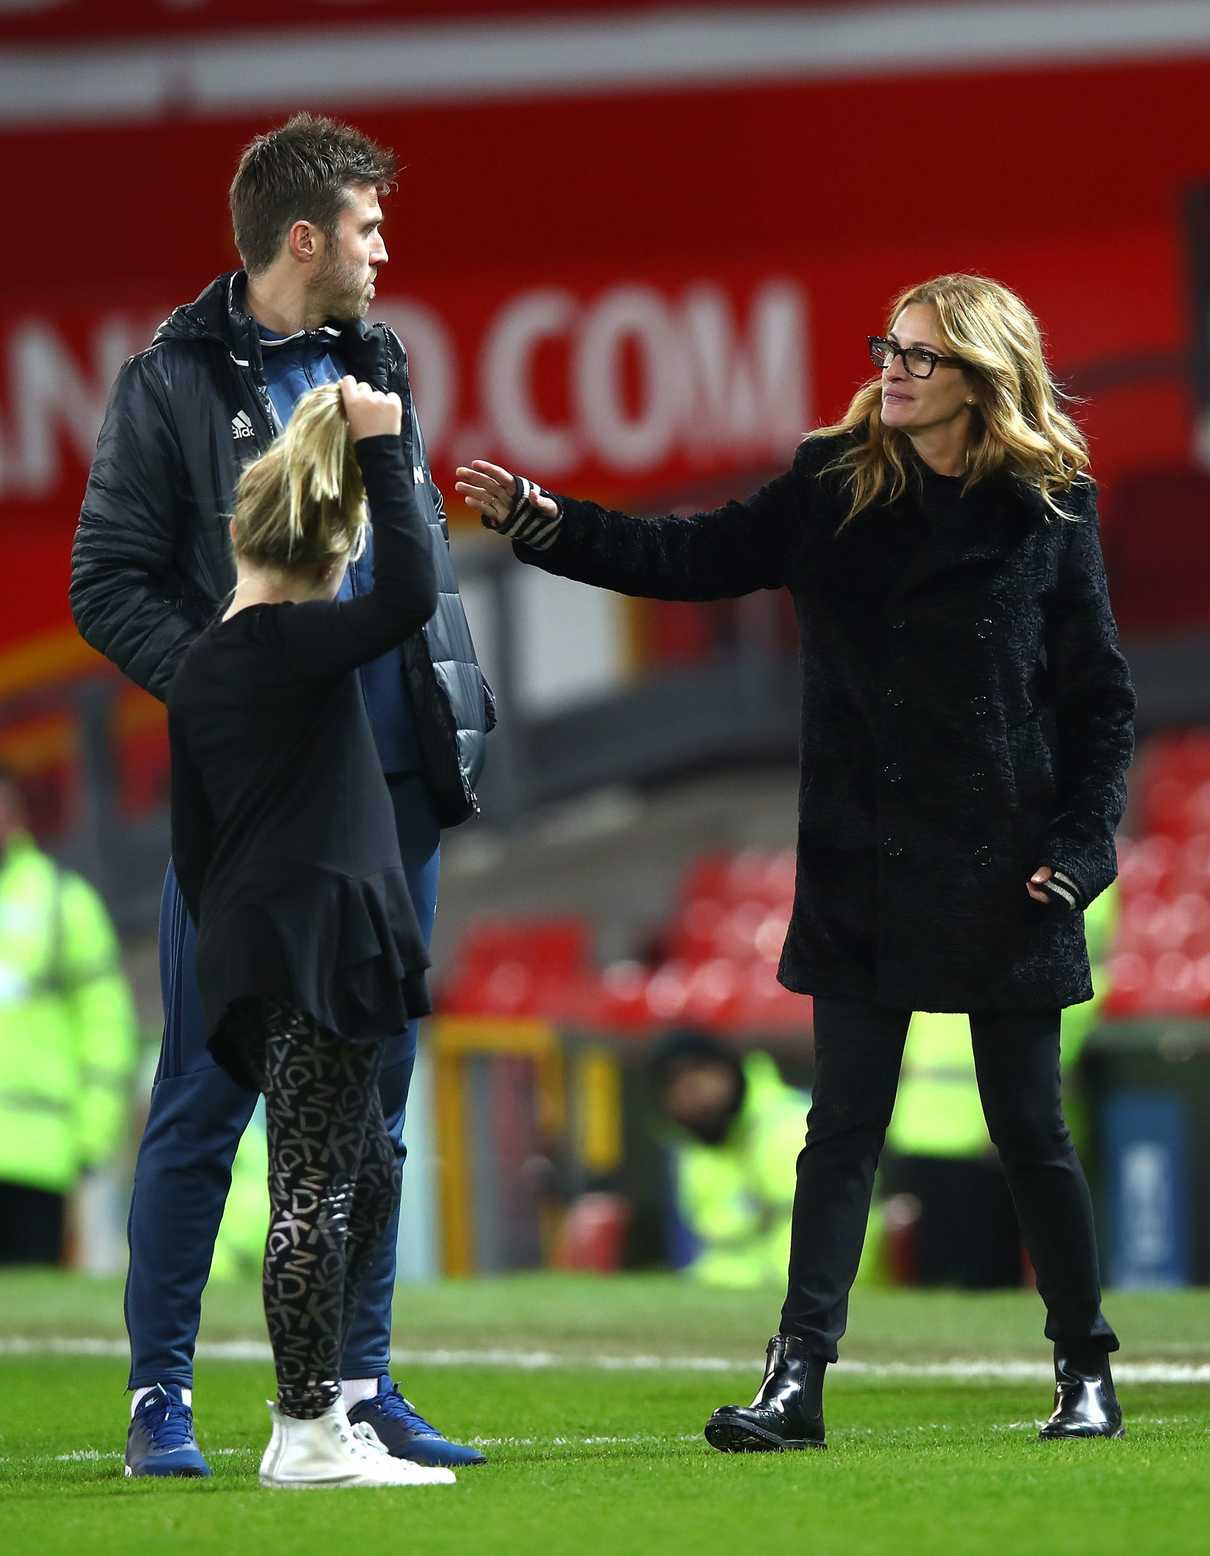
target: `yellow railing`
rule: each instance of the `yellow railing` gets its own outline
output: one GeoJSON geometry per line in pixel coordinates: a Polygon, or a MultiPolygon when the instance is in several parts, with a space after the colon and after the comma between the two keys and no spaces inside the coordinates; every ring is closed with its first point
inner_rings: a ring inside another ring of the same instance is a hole
{"type": "MultiPolygon", "coordinates": [[[[588,1174],[601,1175],[617,1170],[622,1158],[622,1107],[618,1059],[606,1045],[566,1041],[557,1029],[544,1021],[495,1018],[442,1018],[432,1022],[425,1037],[433,1057],[439,1168],[439,1202],[444,1272],[452,1276],[475,1273],[473,1146],[468,1121],[467,1099],[469,1067],[473,1059],[529,1059],[534,1065],[538,1127],[542,1137],[553,1149],[561,1141],[588,1174]]],[[[561,1220],[559,1210],[549,1202],[538,1209],[543,1261],[549,1262],[557,1244],[561,1220]]]]}

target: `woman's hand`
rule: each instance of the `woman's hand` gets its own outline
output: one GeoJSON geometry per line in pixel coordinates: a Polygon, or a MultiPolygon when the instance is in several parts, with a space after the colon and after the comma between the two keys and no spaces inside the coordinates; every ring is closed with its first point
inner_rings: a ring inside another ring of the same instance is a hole
{"type": "Polygon", "coordinates": [[[341,395],[351,437],[354,442],[374,436],[400,434],[402,423],[402,401],[397,393],[382,393],[367,383],[357,381],[349,374],[340,379],[341,395]]]}
{"type": "MultiPolygon", "coordinates": [[[[461,494],[466,505],[480,514],[483,522],[488,528],[500,529],[509,518],[517,491],[517,481],[509,471],[485,461],[473,461],[470,467],[457,467],[455,489],[461,494]]],[[[557,518],[559,510],[557,502],[532,484],[527,495],[530,506],[547,519],[557,518]]]]}
{"type": "Polygon", "coordinates": [[[1061,869],[1055,870],[1047,864],[1037,869],[1027,884],[1027,890],[1033,900],[1047,904],[1054,903],[1068,911],[1076,911],[1083,899],[1083,890],[1076,880],[1061,869]]]}
{"type": "Polygon", "coordinates": [[[561,505],[536,483],[485,461],[474,461],[470,467],[457,467],[455,489],[462,495],[466,505],[479,513],[484,526],[534,550],[548,551],[558,539],[562,521],[561,505]]]}
{"type": "Polygon", "coordinates": [[[1027,890],[1031,898],[1035,901],[1049,906],[1051,902],[1051,895],[1037,888],[1052,877],[1053,871],[1050,866],[1041,866],[1033,875],[1027,883],[1027,890]]]}

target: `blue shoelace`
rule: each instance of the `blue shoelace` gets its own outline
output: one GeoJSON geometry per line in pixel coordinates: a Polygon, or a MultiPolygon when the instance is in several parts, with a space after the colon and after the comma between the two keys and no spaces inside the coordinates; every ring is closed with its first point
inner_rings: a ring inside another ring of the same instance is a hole
{"type": "Polygon", "coordinates": [[[146,1427],[157,1449],[165,1451],[193,1445],[193,1421],[191,1408],[168,1395],[153,1398],[152,1404],[141,1406],[139,1414],[141,1423],[146,1427]]]}
{"type": "Polygon", "coordinates": [[[387,1417],[400,1423],[408,1430],[438,1436],[440,1435],[431,1423],[417,1413],[412,1405],[402,1394],[397,1384],[394,1384],[389,1392],[376,1396],[373,1402],[387,1417]]]}

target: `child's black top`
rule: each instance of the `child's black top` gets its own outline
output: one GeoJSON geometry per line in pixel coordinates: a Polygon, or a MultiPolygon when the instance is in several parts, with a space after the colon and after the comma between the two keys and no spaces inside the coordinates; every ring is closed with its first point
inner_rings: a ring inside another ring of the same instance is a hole
{"type": "Polygon", "coordinates": [[[168,698],[172,772],[172,857],[183,896],[198,929],[197,966],[211,1049],[220,1063],[245,1082],[236,1021],[223,1022],[237,1002],[261,995],[280,999],[350,1041],[378,1040],[430,1010],[424,974],[429,963],[402,869],[393,810],[354,669],[418,631],[437,607],[436,570],[399,436],[378,436],[355,444],[367,490],[376,551],[373,592],[350,600],[254,605],[211,625],[191,647],[173,679],[168,698]]]}

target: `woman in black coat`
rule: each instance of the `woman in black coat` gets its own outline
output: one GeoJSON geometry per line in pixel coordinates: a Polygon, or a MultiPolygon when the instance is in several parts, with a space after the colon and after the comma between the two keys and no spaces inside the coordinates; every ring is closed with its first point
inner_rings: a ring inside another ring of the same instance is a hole
{"type": "Polygon", "coordinates": [[[813,995],[816,1071],[806,1144],[799,1158],[788,1293],[753,1406],[722,1408],[706,1426],[707,1440],[723,1451],[823,1447],[823,1369],[836,1357],[912,1011],[968,1011],[984,1110],[1013,1194],[1055,1345],[1056,1403],[1043,1437],[1121,1435],[1108,1357],[1119,1343],[1102,1314],[1089,1190],[1061,1114],[1058,1059],[1061,1009],[1092,996],[1081,911],[1116,875],[1114,833],[1124,807],[1135,701],[1107,596],[1086,447],[1049,375],[1035,318],[1011,291],[982,277],[951,274],[908,290],[892,308],[887,334],[868,343],[879,376],[858,391],[842,423],[807,436],[789,469],[750,498],[689,518],[638,519],[549,493],[485,461],[460,470],[458,488],[488,526],[512,537],[518,557],[553,573],[638,596],[698,601],[787,586],[798,611],[803,685],[797,891],[779,974],[789,988],[813,995]]]}

